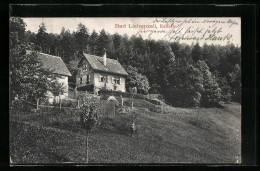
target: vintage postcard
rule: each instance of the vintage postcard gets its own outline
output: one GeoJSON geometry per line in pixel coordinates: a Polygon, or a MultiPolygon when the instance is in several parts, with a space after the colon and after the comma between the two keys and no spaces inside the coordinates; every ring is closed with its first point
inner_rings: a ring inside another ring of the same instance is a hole
{"type": "Polygon", "coordinates": [[[10,101],[10,165],[35,164],[107,164],[111,163],[120,164],[178,164],[241,164],[241,17],[195,17],[191,18],[169,17],[116,17],[42,18],[10,17],[10,101]]]}

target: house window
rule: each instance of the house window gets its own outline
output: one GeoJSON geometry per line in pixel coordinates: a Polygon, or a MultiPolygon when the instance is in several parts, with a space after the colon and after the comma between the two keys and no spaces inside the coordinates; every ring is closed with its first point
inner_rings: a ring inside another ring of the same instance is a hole
{"type": "Polygon", "coordinates": [[[112,77],[112,83],[115,84],[120,84],[120,78],[116,77],[112,77]]]}
{"type": "Polygon", "coordinates": [[[90,75],[87,75],[86,82],[86,84],[89,84],[90,82],[90,75]]]}
{"type": "Polygon", "coordinates": [[[116,82],[118,82],[116,83],[120,85],[120,80],[122,79],[118,78],[117,78],[116,82]]]}
{"type": "Polygon", "coordinates": [[[87,70],[87,65],[84,65],[84,70],[87,70]]]}
{"type": "Polygon", "coordinates": [[[80,84],[83,84],[83,80],[81,76],[80,79],[80,84]]]}
{"type": "Polygon", "coordinates": [[[100,75],[100,82],[106,82],[106,77],[108,76],[102,75],[100,75]]]}

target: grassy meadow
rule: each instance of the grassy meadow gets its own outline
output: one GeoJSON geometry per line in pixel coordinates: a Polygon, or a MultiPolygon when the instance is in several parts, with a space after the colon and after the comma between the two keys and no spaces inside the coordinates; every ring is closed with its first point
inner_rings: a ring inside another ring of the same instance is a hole
{"type": "MultiPolygon", "coordinates": [[[[41,109],[35,112],[30,111],[10,112],[10,154],[13,164],[22,164],[67,163],[88,164],[111,163],[231,163],[240,162],[241,150],[241,106],[238,104],[223,104],[223,108],[175,108],[165,105],[157,105],[155,110],[154,105],[144,100],[139,100],[134,109],[123,113],[117,112],[114,117],[101,116],[100,123],[93,131],[89,133],[81,126],[79,118],[80,110],[70,109],[41,109]],[[132,138],[130,134],[130,126],[133,119],[137,127],[137,132],[132,138]]],[[[130,104],[126,100],[125,105],[130,104]]]]}

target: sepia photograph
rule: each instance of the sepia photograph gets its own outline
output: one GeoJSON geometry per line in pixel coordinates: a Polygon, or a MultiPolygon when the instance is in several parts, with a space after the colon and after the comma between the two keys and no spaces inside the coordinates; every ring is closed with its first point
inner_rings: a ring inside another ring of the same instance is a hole
{"type": "Polygon", "coordinates": [[[241,164],[241,29],[241,17],[55,17],[22,17],[10,16],[9,28],[9,145],[10,165],[67,164],[177,164],[241,164]]]}

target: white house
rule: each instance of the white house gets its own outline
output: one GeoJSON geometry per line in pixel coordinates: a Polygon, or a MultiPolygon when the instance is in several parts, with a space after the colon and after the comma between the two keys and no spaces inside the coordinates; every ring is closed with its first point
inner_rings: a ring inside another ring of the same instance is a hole
{"type": "Polygon", "coordinates": [[[103,57],[92,55],[87,54],[83,53],[82,58],[79,63],[78,66],[79,69],[76,78],[76,84],[77,90],[82,91],[86,91],[89,93],[93,93],[97,94],[100,89],[104,89],[116,91],[120,91],[125,92],[126,90],[125,86],[126,82],[126,78],[128,74],[119,62],[118,60],[111,59],[106,57],[106,52],[103,57]]]}
{"type": "MultiPolygon", "coordinates": [[[[71,74],[63,61],[60,57],[42,53],[36,52],[37,57],[40,62],[42,63],[42,67],[51,71],[52,73],[57,75],[57,76],[56,80],[60,83],[65,87],[64,93],[59,96],[60,99],[63,99],[68,97],[68,77],[72,75],[71,74]]],[[[51,92],[47,92],[46,95],[49,99],[49,100],[51,103],[54,99],[54,97],[52,93],[51,92]]],[[[27,51],[27,53],[31,53],[31,51],[27,51]]]]}

